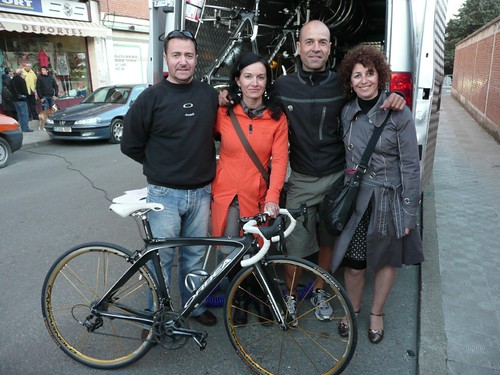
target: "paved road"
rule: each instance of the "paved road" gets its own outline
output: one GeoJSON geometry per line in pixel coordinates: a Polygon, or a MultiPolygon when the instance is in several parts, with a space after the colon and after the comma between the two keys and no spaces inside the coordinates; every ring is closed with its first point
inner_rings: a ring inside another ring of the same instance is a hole
{"type": "MultiPolygon", "coordinates": [[[[33,143],[26,143],[25,148],[13,155],[12,165],[0,171],[0,212],[2,244],[0,248],[0,282],[2,286],[0,297],[0,335],[2,342],[0,349],[0,375],[76,374],[102,374],[102,371],[90,369],[73,361],[54,345],[43,325],[40,308],[40,289],[47,270],[60,253],[76,244],[94,240],[113,242],[132,248],[139,245],[135,222],[121,218],[107,209],[110,199],[125,190],[143,187],[145,182],[139,165],[123,156],[119,151],[119,146],[104,143],[74,144],[42,142],[33,147],[33,143]]],[[[387,310],[387,339],[378,346],[371,345],[365,336],[368,325],[368,309],[363,310],[360,317],[360,334],[358,347],[346,374],[415,374],[417,345],[416,333],[417,325],[418,267],[402,268],[398,275],[398,284],[391,296],[387,310]]],[[[201,351],[191,342],[183,350],[169,352],[157,346],[136,364],[113,372],[119,374],[195,374],[251,374],[243,365],[228,342],[223,324],[207,328],[209,335],[207,350],[201,351]]],[[[222,309],[218,308],[213,311],[222,320],[222,309]]],[[[192,321],[191,326],[196,327],[197,323],[192,321]]]]}

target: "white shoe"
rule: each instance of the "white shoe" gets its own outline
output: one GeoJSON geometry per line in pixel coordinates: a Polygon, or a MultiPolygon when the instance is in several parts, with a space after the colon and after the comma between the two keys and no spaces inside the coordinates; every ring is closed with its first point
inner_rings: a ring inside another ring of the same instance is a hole
{"type": "Polygon", "coordinates": [[[290,323],[291,326],[296,327],[298,326],[297,314],[296,309],[297,302],[294,296],[287,295],[286,297],[285,295],[285,300],[287,305],[289,316],[293,319],[290,323]]]}
{"type": "Polygon", "coordinates": [[[309,300],[315,307],[315,315],[318,320],[323,321],[329,320],[333,319],[333,309],[328,301],[327,301],[331,296],[322,289],[315,289],[313,297],[309,300]]]}

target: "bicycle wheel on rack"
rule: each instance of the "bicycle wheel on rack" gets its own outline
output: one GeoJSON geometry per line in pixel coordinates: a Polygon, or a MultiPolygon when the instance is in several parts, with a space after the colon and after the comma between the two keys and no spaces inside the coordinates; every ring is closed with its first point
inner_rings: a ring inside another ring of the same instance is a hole
{"type": "MultiPolygon", "coordinates": [[[[44,281],[41,297],[42,313],[47,328],[54,341],[65,353],[77,361],[91,367],[103,369],[113,369],[133,363],[144,355],[152,346],[153,335],[151,326],[121,319],[112,319],[91,314],[90,309],[91,304],[99,299],[125,272],[132,264],[126,261],[131,254],[128,250],[112,244],[96,243],[89,243],[72,248],[65,253],[53,264],[44,281]]],[[[106,303],[106,311],[110,313],[130,314],[153,311],[158,309],[158,298],[155,283],[148,268],[144,266],[135,274],[113,295],[113,299],[106,303]]]]}
{"type": "Polygon", "coordinates": [[[298,281],[296,305],[296,319],[286,317],[289,322],[287,329],[282,329],[275,320],[271,322],[257,314],[263,308],[255,309],[255,303],[269,304],[262,287],[255,277],[255,268],[251,267],[242,270],[234,279],[226,296],[224,308],[224,320],[229,339],[239,355],[250,368],[260,374],[339,374],[346,368],[354,353],[357,341],[357,326],[353,309],[345,291],[331,275],[312,263],[299,258],[279,256],[270,256],[263,261],[264,269],[273,284],[273,289],[282,293],[276,298],[281,298],[284,307],[290,295],[284,281],[284,265],[293,267],[293,275],[298,281]],[[328,303],[333,307],[333,314],[329,319],[320,321],[315,315],[315,308],[311,301],[313,294],[314,282],[318,279],[323,280],[328,303]],[[246,324],[238,325],[233,322],[233,313],[242,306],[246,309],[248,320],[246,324]],[[343,318],[347,319],[350,329],[347,337],[341,337],[338,332],[338,325],[343,318]],[[240,302],[242,297],[246,302],[234,303],[235,295],[240,302]]]}

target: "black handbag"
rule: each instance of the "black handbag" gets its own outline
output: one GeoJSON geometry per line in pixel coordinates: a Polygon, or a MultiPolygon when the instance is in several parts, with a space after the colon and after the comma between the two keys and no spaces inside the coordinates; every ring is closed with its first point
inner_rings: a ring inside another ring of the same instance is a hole
{"type": "Polygon", "coordinates": [[[328,195],[326,195],[322,203],[322,208],[320,212],[322,218],[328,231],[333,235],[339,235],[353,214],[356,204],[356,198],[362,178],[367,169],[369,159],[374,150],[375,146],[386,123],[392,111],[389,111],[384,121],[380,127],[375,127],[373,133],[363,154],[360,162],[356,168],[355,172],[347,184],[343,183],[344,179],[343,175],[334,182],[328,195]]]}

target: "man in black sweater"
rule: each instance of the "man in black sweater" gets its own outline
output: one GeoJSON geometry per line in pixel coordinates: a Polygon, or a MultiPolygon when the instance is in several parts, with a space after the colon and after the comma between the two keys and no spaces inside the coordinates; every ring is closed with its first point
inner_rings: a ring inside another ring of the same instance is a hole
{"type": "MultiPolygon", "coordinates": [[[[217,115],[218,101],[218,92],[207,84],[193,80],[197,57],[196,41],[189,31],[174,30],[167,35],[164,44],[164,49],[169,73],[166,79],[145,90],[136,100],[125,116],[123,136],[121,143],[121,152],[143,165],[143,171],[148,183],[148,201],[160,203],[166,207],[161,211],[148,213],[153,235],[157,237],[207,237],[210,212],[211,183],[215,175],[215,149],[213,139],[213,129],[217,115]]],[[[190,271],[203,268],[204,246],[185,246],[179,248],[179,287],[183,306],[192,295],[185,285],[185,277],[190,271]]],[[[175,249],[161,249],[160,256],[167,282],[169,284],[175,249]]],[[[202,325],[216,325],[216,317],[203,306],[199,306],[192,315],[202,325]]]]}

